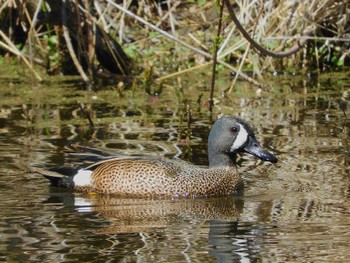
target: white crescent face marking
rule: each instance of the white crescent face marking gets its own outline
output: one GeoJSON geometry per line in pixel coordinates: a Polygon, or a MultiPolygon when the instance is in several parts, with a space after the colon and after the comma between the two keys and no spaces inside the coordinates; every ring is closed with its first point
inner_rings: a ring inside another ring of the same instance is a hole
{"type": "Polygon", "coordinates": [[[236,138],[236,139],[230,149],[232,152],[238,149],[245,144],[248,138],[248,134],[245,128],[240,124],[239,123],[240,129],[240,130],[236,138]]]}
{"type": "Polygon", "coordinates": [[[76,175],[75,175],[73,179],[75,186],[87,186],[91,184],[91,177],[92,171],[88,170],[80,169],[76,175]]]}

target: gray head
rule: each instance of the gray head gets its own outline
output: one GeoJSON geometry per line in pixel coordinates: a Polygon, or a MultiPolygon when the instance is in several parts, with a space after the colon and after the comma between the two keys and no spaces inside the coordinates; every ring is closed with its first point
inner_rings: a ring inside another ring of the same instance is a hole
{"type": "Polygon", "coordinates": [[[208,140],[209,167],[222,166],[230,166],[235,165],[237,153],[244,152],[250,153],[264,161],[268,161],[274,163],[278,161],[277,157],[261,147],[256,138],[250,125],[240,118],[229,116],[224,116],[215,122],[210,132],[208,140]]]}

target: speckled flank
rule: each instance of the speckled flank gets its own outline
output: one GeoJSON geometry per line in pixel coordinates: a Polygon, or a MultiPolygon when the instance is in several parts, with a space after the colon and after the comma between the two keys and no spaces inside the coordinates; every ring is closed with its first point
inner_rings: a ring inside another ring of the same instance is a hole
{"type": "Polygon", "coordinates": [[[161,158],[159,159],[136,159],[114,160],[103,163],[95,169],[92,175],[92,185],[95,191],[104,193],[126,195],[159,195],[182,196],[195,196],[216,195],[232,193],[239,187],[242,187],[243,183],[235,168],[221,168],[207,169],[198,167],[182,161],[161,158]]]}

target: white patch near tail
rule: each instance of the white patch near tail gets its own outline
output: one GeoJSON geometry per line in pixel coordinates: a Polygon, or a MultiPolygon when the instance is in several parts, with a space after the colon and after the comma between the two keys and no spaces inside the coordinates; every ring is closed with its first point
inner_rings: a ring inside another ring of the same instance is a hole
{"type": "Polygon", "coordinates": [[[75,207],[78,212],[92,212],[92,203],[87,199],[79,197],[75,197],[74,202],[75,207]]]}
{"type": "Polygon", "coordinates": [[[231,147],[231,152],[232,152],[238,149],[243,146],[246,142],[248,138],[248,134],[245,128],[240,124],[239,123],[240,129],[240,130],[236,138],[236,139],[231,147]]]}
{"type": "Polygon", "coordinates": [[[80,169],[76,175],[75,175],[73,179],[75,186],[87,186],[91,185],[91,177],[92,171],[83,169],[80,169]]]}

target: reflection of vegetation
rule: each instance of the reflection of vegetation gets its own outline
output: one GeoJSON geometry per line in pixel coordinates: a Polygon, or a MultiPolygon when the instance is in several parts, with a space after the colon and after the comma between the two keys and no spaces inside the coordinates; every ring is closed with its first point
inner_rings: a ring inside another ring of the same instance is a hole
{"type": "Polygon", "coordinates": [[[150,67],[145,68],[144,72],[143,81],[142,80],[144,88],[147,94],[151,96],[159,96],[161,93],[163,89],[163,84],[161,83],[159,84],[154,82],[154,67],[152,66],[148,66],[150,67]]]}

